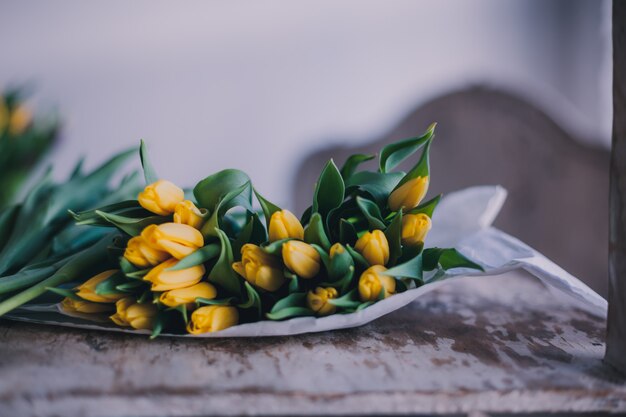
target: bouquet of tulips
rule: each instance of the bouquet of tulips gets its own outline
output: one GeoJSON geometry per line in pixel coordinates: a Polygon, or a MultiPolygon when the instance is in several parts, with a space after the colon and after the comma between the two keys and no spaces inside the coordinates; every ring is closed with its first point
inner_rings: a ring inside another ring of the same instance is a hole
{"type": "MultiPolygon", "coordinates": [[[[69,263],[75,267],[58,279],[37,284],[39,296],[43,287],[65,298],[58,304],[62,313],[90,320],[108,322],[122,327],[151,330],[153,337],[165,331],[171,334],[198,334],[219,331],[238,324],[269,320],[284,320],[296,317],[354,313],[386,298],[436,280],[449,268],[481,268],[454,249],[424,248],[424,243],[432,225],[431,218],[441,196],[425,201],[430,179],[429,154],[435,128],[434,123],[421,136],[386,145],[380,152],[378,171],[358,170],[361,163],[374,159],[374,155],[357,154],[349,157],[340,170],[332,160],[326,164],[317,181],[311,206],[298,218],[290,211],[277,206],[261,195],[244,172],[233,169],[220,171],[202,180],[188,193],[169,181],[159,178],[150,162],[143,141],[140,147],[140,156],[147,186],[133,199],[108,202],[101,207],[84,211],[70,211],[78,228],[101,230],[106,226],[117,229],[85,250],[91,257],[78,254],[69,263]],[[419,151],[421,155],[408,173],[393,171],[403,161],[419,151]],[[261,209],[255,210],[255,198],[261,209]]],[[[29,299],[17,294],[13,307],[29,299]]]]}
{"type": "Polygon", "coordinates": [[[124,178],[118,186],[111,188],[110,179],[128,156],[128,152],[116,156],[90,174],[81,174],[80,163],[66,184],[55,185],[46,180],[37,185],[22,204],[0,211],[0,316],[22,306],[61,296],[58,309],[62,314],[132,329],[151,330],[153,338],[163,332],[171,334],[199,334],[219,331],[238,324],[310,316],[316,317],[355,313],[379,301],[447,276],[444,271],[457,267],[482,269],[454,249],[423,248],[440,195],[424,202],[430,180],[429,152],[435,129],[434,123],[421,136],[386,145],[380,152],[377,171],[359,170],[361,163],[375,159],[375,155],[352,154],[339,169],[331,159],[323,169],[316,184],[312,204],[299,218],[260,195],[245,172],[230,168],[206,177],[188,192],[159,177],[150,162],[143,141],[138,149],[147,186],[137,189],[136,172],[124,178]],[[419,151],[421,155],[408,173],[396,171],[396,166],[419,151]],[[68,208],[71,217],[61,215],[68,208]]]}

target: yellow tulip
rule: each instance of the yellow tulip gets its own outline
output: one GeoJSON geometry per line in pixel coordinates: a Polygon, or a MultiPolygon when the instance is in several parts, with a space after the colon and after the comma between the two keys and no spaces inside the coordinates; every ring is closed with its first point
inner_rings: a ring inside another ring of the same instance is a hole
{"type": "Polygon", "coordinates": [[[170,181],[160,180],[152,184],[147,185],[142,192],[139,193],[138,198],[139,204],[147,210],[159,215],[165,216],[174,213],[176,205],[184,200],[184,191],[170,181]]]}
{"type": "Polygon", "coordinates": [[[283,260],[288,269],[289,269],[301,278],[310,279],[317,275],[320,269],[321,258],[318,252],[310,245],[304,242],[294,240],[283,243],[282,252],[283,260]]]}
{"type": "Polygon", "coordinates": [[[205,268],[202,264],[181,270],[173,271],[166,271],[165,269],[175,266],[179,262],[175,259],[170,259],[155,267],[142,278],[152,284],[151,291],[166,291],[181,288],[189,287],[200,282],[205,272],[205,268]]]}
{"type": "Polygon", "coordinates": [[[395,293],[396,283],[394,278],[380,273],[386,270],[386,268],[380,265],[376,265],[369,268],[362,273],[359,280],[358,287],[360,298],[363,302],[370,301],[377,301],[382,290],[384,292],[384,299],[395,293]]]}
{"type": "Polygon", "coordinates": [[[186,224],[172,223],[165,223],[157,225],[149,225],[142,231],[141,236],[149,245],[156,249],[167,252],[172,256],[178,259],[182,259],[204,245],[204,239],[201,233],[193,227],[186,224]]]}
{"type": "Polygon", "coordinates": [[[65,311],[69,313],[97,313],[110,312],[113,308],[112,304],[98,303],[80,300],[75,300],[71,298],[67,297],[61,302],[61,308],[65,311]]]}
{"type": "Polygon", "coordinates": [[[170,257],[170,253],[156,249],[147,243],[147,242],[142,236],[137,236],[130,239],[127,244],[124,254],[124,258],[125,258],[134,265],[140,268],[147,268],[158,264],[164,261],[170,257]]]}
{"type": "Polygon", "coordinates": [[[239,262],[235,262],[232,266],[234,270],[251,284],[267,291],[273,292],[277,290],[282,286],[286,279],[283,272],[282,265],[279,258],[265,252],[258,246],[251,244],[246,244],[241,248],[242,260],[239,262]]]}
{"type": "Polygon", "coordinates": [[[122,294],[97,294],[96,289],[97,285],[105,281],[114,274],[118,272],[118,270],[108,270],[94,276],[79,286],[76,295],[85,300],[86,300],[98,303],[113,303],[125,296],[122,294]]]}
{"type": "Polygon", "coordinates": [[[389,245],[385,234],[380,230],[375,230],[372,232],[367,232],[358,239],[355,245],[355,249],[368,261],[370,265],[385,265],[389,259],[389,245]]]}
{"type": "Polygon", "coordinates": [[[427,192],[429,184],[429,177],[427,176],[411,179],[391,193],[388,199],[388,206],[393,211],[397,211],[401,208],[408,210],[418,206],[419,204],[425,196],[427,192]]]}
{"type": "Polygon", "coordinates": [[[116,310],[115,314],[111,315],[110,318],[114,323],[120,326],[126,326],[124,327],[130,326],[126,318],[126,313],[128,308],[132,305],[136,303],[135,299],[131,297],[127,297],[121,299],[116,302],[115,306],[116,310]]]}
{"type": "Polygon", "coordinates": [[[303,240],[304,236],[304,229],[297,217],[291,212],[287,210],[282,210],[273,213],[270,219],[269,230],[269,239],[271,243],[278,240],[290,238],[303,240]]]}
{"type": "Polygon", "coordinates": [[[191,319],[187,326],[188,333],[197,334],[220,331],[237,324],[239,319],[238,311],[235,307],[227,306],[212,305],[201,307],[194,311],[191,316],[191,319]]]}
{"type": "Polygon", "coordinates": [[[149,303],[137,303],[133,298],[126,298],[119,300],[116,304],[116,313],[109,318],[118,325],[126,327],[130,326],[136,329],[145,329],[152,330],[158,309],[156,305],[149,303]]]}
{"type": "Polygon", "coordinates": [[[208,213],[206,209],[201,209],[197,208],[193,202],[189,200],[184,200],[176,205],[174,211],[173,219],[175,223],[185,224],[193,227],[197,229],[201,228],[208,213]]]}
{"type": "Polygon", "coordinates": [[[318,287],[313,291],[309,291],[306,298],[308,307],[312,310],[318,315],[323,316],[333,314],[336,310],[336,306],[328,302],[329,299],[333,299],[337,298],[338,294],[337,289],[330,287],[326,288],[318,287]]]}
{"type": "Polygon", "coordinates": [[[12,135],[16,136],[22,134],[26,129],[31,122],[32,118],[32,114],[30,110],[24,105],[20,105],[14,109],[11,113],[9,121],[9,131],[12,135]]]}
{"type": "Polygon", "coordinates": [[[431,220],[429,216],[423,213],[417,214],[408,214],[403,216],[402,221],[402,242],[404,245],[411,246],[419,244],[424,242],[426,237],[432,226],[431,220]]]}
{"type": "Polygon", "coordinates": [[[169,307],[177,307],[181,305],[185,305],[187,309],[192,309],[197,298],[214,299],[217,294],[216,288],[211,284],[207,282],[201,282],[186,288],[181,288],[168,291],[162,293],[159,299],[161,303],[169,307]]]}
{"type": "Polygon", "coordinates": [[[344,254],[345,250],[344,246],[340,243],[336,243],[332,245],[329,252],[330,256],[331,259],[338,255],[344,254]]]}

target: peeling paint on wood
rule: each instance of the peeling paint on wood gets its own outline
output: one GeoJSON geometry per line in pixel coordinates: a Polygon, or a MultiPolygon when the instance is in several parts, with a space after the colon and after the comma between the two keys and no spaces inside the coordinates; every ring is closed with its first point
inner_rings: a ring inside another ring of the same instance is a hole
{"type": "Polygon", "coordinates": [[[51,327],[4,321],[0,323],[0,415],[73,415],[90,416],[117,415],[312,414],[423,413],[579,411],[626,411],[626,381],[603,363],[605,321],[599,313],[564,295],[554,294],[528,274],[516,272],[494,277],[457,279],[402,309],[361,328],[299,336],[246,339],[158,339],[152,342],[141,336],[51,327]]]}

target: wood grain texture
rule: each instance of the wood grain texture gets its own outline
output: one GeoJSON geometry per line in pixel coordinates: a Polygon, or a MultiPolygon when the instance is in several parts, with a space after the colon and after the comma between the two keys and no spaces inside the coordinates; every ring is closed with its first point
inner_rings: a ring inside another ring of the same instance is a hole
{"type": "Polygon", "coordinates": [[[514,272],[499,276],[455,279],[412,304],[361,328],[300,336],[245,339],[159,339],[151,341],[142,336],[59,328],[4,321],[0,323],[0,416],[58,416],[267,415],[341,415],[423,413],[586,411],[626,411],[626,381],[603,362],[605,322],[600,311],[589,311],[585,305],[559,293],[554,294],[526,273],[514,272]]]}
{"type": "Polygon", "coordinates": [[[626,1],[613,1],[613,17],[614,85],[613,91],[614,113],[611,164],[609,265],[609,310],[606,360],[626,374],[626,1]]]}

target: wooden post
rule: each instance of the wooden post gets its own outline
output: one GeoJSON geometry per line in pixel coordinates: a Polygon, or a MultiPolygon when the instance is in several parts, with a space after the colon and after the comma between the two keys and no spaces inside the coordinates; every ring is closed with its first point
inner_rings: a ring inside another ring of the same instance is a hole
{"type": "Polygon", "coordinates": [[[613,98],[614,108],[611,165],[610,174],[610,207],[609,266],[609,304],[607,337],[605,361],[626,374],[626,1],[614,0],[613,5],[613,98]]]}

